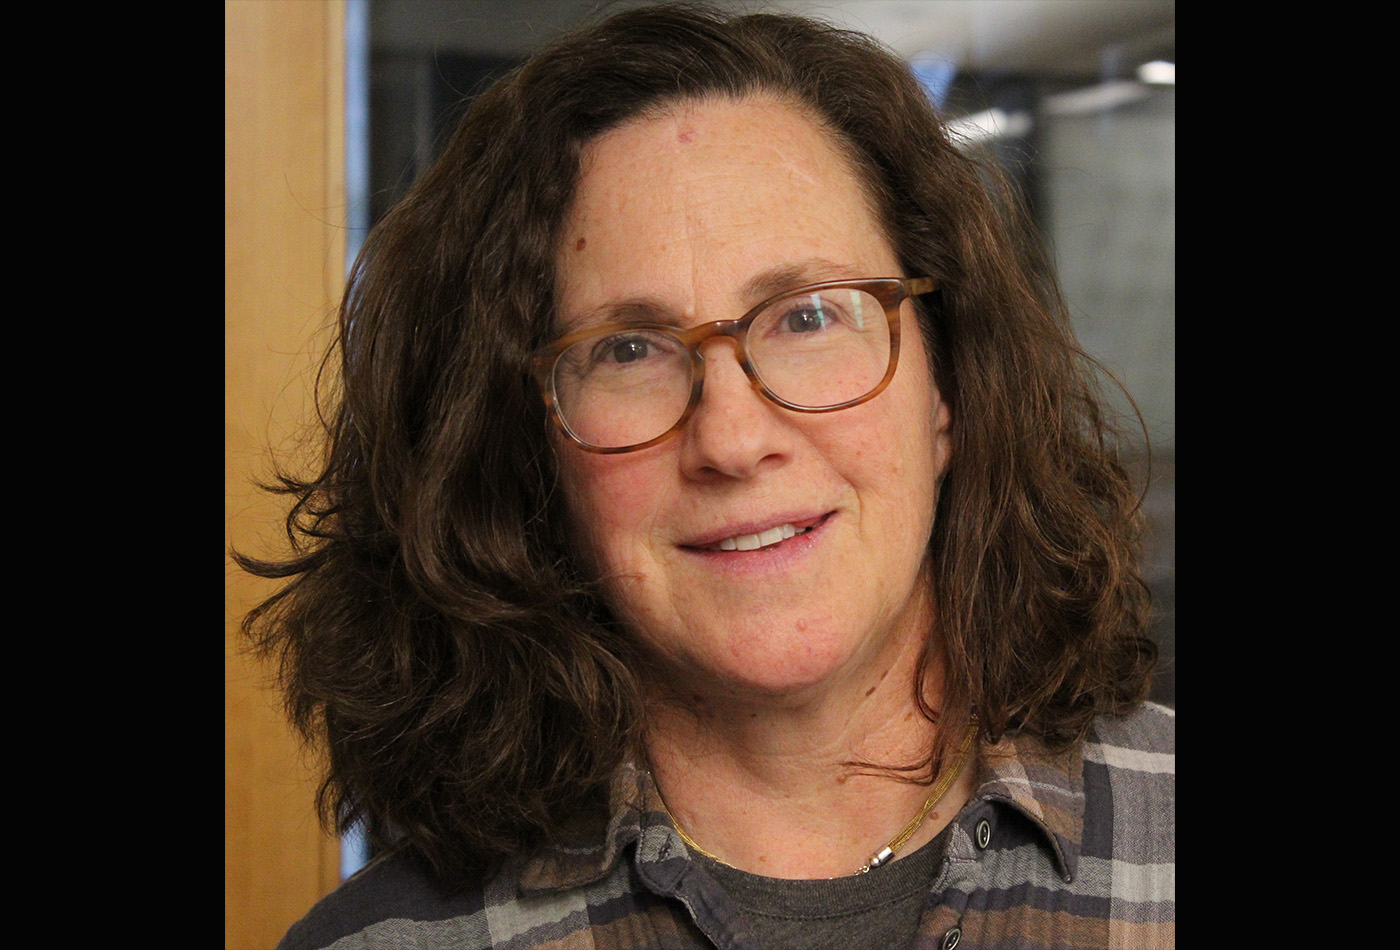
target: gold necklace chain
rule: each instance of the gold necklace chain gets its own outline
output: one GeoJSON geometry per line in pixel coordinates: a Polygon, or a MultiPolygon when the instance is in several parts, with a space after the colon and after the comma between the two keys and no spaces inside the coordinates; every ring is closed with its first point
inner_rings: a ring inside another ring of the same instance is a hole
{"type": "MultiPolygon", "coordinates": [[[[871,855],[865,864],[853,874],[861,875],[892,860],[896,851],[904,845],[916,833],[928,814],[946,794],[960,774],[977,733],[977,722],[975,718],[969,726],[952,768],[943,771],[928,798],[917,815],[883,848],[871,855]]],[[[671,818],[675,830],[689,848],[727,867],[733,866],[702,848],[689,837],[670,812],[663,799],[662,804],[671,818]]]]}

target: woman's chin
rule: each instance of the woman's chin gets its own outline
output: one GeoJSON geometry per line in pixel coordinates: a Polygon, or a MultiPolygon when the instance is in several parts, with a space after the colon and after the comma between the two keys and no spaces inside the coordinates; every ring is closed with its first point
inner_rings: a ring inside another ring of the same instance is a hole
{"type": "Polygon", "coordinates": [[[798,641],[774,642],[771,637],[764,642],[749,641],[718,658],[689,655],[662,664],[662,674],[671,692],[694,704],[698,699],[707,704],[731,703],[778,706],[801,706],[842,692],[844,686],[862,693],[869,690],[868,680],[878,680],[889,667],[888,661],[877,672],[858,644],[814,644],[808,636],[798,641]]]}

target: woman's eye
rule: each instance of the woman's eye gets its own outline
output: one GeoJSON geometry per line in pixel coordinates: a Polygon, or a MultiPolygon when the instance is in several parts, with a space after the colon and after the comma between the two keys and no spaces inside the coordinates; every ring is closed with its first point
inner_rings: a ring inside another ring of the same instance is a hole
{"type": "Polygon", "coordinates": [[[647,341],[642,339],[631,338],[611,342],[605,355],[611,362],[622,363],[633,362],[644,359],[649,355],[649,345],[647,341]]]}
{"type": "Polygon", "coordinates": [[[631,332],[601,338],[590,345],[587,351],[587,371],[619,371],[625,368],[633,368],[645,364],[649,366],[673,352],[673,347],[665,337],[657,333],[643,332],[631,332]]]}
{"type": "Polygon", "coordinates": [[[821,329],[827,325],[828,319],[823,310],[814,308],[802,308],[789,313],[785,320],[786,328],[789,332],[800,333],[812,332],[821,329]]]}

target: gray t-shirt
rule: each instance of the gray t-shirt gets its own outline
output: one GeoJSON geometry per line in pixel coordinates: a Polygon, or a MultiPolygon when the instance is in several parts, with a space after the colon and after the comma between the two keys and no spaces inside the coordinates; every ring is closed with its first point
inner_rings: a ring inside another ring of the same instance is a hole
{"type": "Polygon", "coordinates": [[[770,950],[849,950],[853,947],[899,948],[912,946],[921,912],[946,849],[950,826],[914,853],[864,874],[825,880],[788,880],[749,874],[700,855],[694,856],[736,901],[761,945],[770,950]]]}

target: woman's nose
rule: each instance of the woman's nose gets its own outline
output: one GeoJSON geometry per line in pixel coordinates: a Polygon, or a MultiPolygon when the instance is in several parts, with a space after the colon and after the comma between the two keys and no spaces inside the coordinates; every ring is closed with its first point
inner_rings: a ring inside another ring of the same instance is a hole
{"type": "Polygon", "coordinates": [[[704,343],[705,372],[701,398],[682,435],[682,466],[691,477],[723,476],[746,479],[771,466],[782,463],[791,453],[792,431],[784,410],[764,397],[754,386],[738,362],[736,345],[731,339],[719,338],[704,343]]]}

